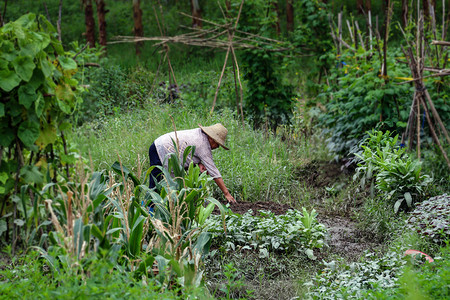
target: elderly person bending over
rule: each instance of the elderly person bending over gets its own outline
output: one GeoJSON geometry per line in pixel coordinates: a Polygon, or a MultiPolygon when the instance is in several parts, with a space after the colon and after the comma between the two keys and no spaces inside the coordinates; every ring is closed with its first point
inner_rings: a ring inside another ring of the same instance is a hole
{"type": "MultiPolygon", "coordinates": [[[[212,155],[212,151],[220,146],[227,150],[230,150],[224,145],[227,134],[227,130],[222,124],[218,123],[208,127],[203,127],[199,124],[199,128],[187,130],[177,131],[175,137],[175,132],[171,132],[163,135],[156,139],[149,149],[150,166],[162,166],[164,161],[164,167],[168,169],[168,161],[165,157],[171,153],[175,153],[173,142],[178,139],[179,154],[183,155],[185,149],[189,146],[196,146],[193,158],[190,154],[186,161],[185,168],[188,167],[191,161],[195,164],[199,165],[202,172],[207,171],[221,190],[228,202],[233,203],[237,202],[229,192],[225,184],[219,171],[215,165],[212,155]]],[[[154,168],[151,173],[150,180],[150,188],[155,188],[155,183],[154,178],[160,181],[161,172],[158,168],[154,168]]]]}

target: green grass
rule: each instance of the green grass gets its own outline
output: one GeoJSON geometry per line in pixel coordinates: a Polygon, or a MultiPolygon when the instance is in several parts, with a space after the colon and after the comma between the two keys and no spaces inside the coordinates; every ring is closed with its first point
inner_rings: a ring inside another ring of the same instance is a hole
{"type": "MultiPolygon", "coordinates": [[[[115,270],[107,261],[93,258],[85,263],[90,264],[85,273],[78,273],[71,269],[63,269],[58,273],[51,273],[37,252],[30,252],[23,255],[17,255],[11,258],[11,263],[0,268],[0,299],[114,299],[186,299],[178,290],[161,290],[152,279],[136,280],[126,273],[115,270]]],[[[207,292],[203,289],[189,291],[194,296],[201,296],[201,299],[208,299],[207,292]]]]}
{"type": "Polygon", "coordinates": [[[231,111],[227,110],[210,115],[208,111],[196,111],[173,105],[157,105],[150,102],[146,108],[105,118],[101,121],[86,123],[82,126],[74,129],[71,139],[75,147],[79,149],[84,157],[91,156],[94,169],[108,169],[119,156],[124,165],[136,171],[137,161],[145,159],[144,167],[148,167],[148,148],[157,137],[165,133],[173,130],[172,117],[177,130],[196,128],[200,122],[204,127],[219,122],[228,128],[227,145],[231,151],[220,149],[213,152],[215,162],[222,174],[225,182],[232,194],[239,200],[252,201],[262,200],[289,203],[297,203],[302,196],[298,188],[300,184],[293,176],[293,170],[300,165],[311,160],[328,158],[326,150],[322,148],[319,143],[313,143],[298,135],[291,134],[291,143],[284,143],[281,136],[254,130],[247,124],[243,127],[231,111]]]}

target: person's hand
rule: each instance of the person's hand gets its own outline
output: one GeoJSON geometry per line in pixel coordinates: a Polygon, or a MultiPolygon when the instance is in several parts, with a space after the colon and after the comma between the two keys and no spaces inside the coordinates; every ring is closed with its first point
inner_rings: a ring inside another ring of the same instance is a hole
{"type": "Polygon", "coordinates": [[[226,196],[225,194],[225,198],[226,198],[228,202],[233,204],[237,203],[236,201],[230,193],[229,192],[226,196]]]}
{"type": "Polygon", "coordinates": [[[202,173],[206,171],[206,167],[201,163],[198,164],[198,165],[200,169],[201,174],[202,173]]]}

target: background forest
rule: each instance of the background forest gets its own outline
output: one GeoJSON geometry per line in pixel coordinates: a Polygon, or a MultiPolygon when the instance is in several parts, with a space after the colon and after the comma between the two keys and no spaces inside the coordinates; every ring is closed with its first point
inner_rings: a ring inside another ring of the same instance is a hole
{"type": "Polygon", "coordinates": [[[447,299],[449,295],[450,175],[450,83],[449,0],[243,0],[88,0],[2,1],[0,17],[0,298],[77,297],[252,299],[406,299],[447,299]],[[148,189],[148,147],[160,134],[220,122],[228,129],[227,144],[231,151],[214,151],[214,159],[238,205],[226,205],[219,190],[193,164],[186,170],[181,166],[188,152],[172,156],[161,186],[154,190],[148,189]]]}

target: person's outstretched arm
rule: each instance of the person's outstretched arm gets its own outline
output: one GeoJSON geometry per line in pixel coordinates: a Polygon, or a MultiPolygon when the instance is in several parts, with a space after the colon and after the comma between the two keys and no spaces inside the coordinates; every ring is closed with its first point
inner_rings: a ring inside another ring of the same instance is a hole
{"type": "Polygon", "coordinates": [[[214,180],[223,193],[225,197],[229,203],[236,203],[236,201],[233,197],[229,192],[222,178],[223,177],[217,177],[219,178],[214,178],[214,180]]]}

